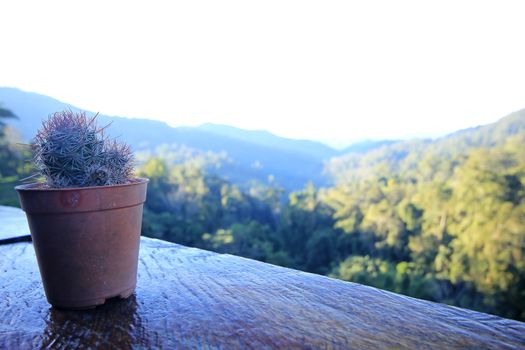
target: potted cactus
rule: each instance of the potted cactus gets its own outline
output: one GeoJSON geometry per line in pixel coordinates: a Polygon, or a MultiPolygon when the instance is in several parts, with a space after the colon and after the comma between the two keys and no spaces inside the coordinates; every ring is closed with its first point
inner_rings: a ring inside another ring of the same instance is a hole
{"type": "Polygon", "coordinates": [[[66,110],[53,114],[46,120],[30,144],[34,154],[33,161],[39,176],[39,182],[16,186],[22,207],[27,216],[43,283],[48,302],[56,307],[75,309],[91,308],[104,303],[109,298],[117,297],[126,298],[132,294],[136,285],[137,268],[143,205],[146,195],[147,179],[133,178],[133,156],[128,146],[110,139],[104,135],[104,129],[96,126],[96,117],[87,117],[85,113],[66,110]]]}

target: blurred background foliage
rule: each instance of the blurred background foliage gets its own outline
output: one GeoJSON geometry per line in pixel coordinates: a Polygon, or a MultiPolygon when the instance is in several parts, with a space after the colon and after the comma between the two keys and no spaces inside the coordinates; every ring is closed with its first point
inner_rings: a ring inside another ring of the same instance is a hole
{"type": "MultiPolygon", "coordinates": [[[[155,152],[139,154],[137,175],[150,178],[143,225],[143,235],[182,244],[245,257],[364,284],[420,298],[478,310],[525,321],[525,111],[519,111],[489,126],[472,129],[433,141],[423,140],[388,143],[364,153],[351,153],[330,159],[324,172],[333,180],[332,185],[318,188],[311,182],[299,191],[285,192],[270,176],[266,182],[252,181],[241,186],[208,171],[209,167],[219,167],[228,157],[209,153],[194,153],[183,147],[159,149],[155,152]]],[[[31,174],[28,148],[20,145],[15,132],[2,123],[0,127],[0,204],[18,205],[12,187],[22,178],[31,174]]],[[[0,109],[0,120],[16,117],[6,109],[0,109]]]]}

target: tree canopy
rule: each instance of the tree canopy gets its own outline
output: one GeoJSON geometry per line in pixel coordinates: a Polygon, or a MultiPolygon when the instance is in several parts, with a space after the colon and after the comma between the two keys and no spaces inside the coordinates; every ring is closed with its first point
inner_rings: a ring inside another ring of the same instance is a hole
{"type": "MultiPolygon", "coordinates": [[[[241,184],[214,175],[207,169],[220,166],[224,158],[206,154],[193,154],[183,147],[166,149],[143,156],[136,175],[150,178],[142,234],[178,243],[246,257],[390,290],[412,296],[492,313],[525,321],[525,111],[520,111],[492,125],[463,131],[435,141],[425,140],[390,142],[364,153],[352,153],[330,160],[326,172],[332,175],[333,185],[319,189],[312,183],[297,191],[286,193],[270,177],[266,183],[257,181],[241,184]]],[[[0,134],[0,180],[17,178],[26,171],[21,167],[23,155],[14,151],[4,134],[0,134]]],[[[10,113],[0,109],[4,117],[13,117],[10,113]]]]}

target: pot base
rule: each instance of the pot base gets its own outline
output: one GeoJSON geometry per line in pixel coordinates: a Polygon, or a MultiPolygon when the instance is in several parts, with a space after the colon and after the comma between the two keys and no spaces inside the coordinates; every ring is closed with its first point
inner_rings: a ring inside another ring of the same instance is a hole
{"type": "Polygon", "coordinates": [[[128,289],[115,295],[109,296],[105,298],[89,299],[91,300],[74,301],[66,303],[56,303],[50,300],[49,302],[54,308],[64,310],[88,310],[93,309],[104,304],[109,300],[120,299],[126,299],[130,297],[135,291],[135,287],[128,289]]]}

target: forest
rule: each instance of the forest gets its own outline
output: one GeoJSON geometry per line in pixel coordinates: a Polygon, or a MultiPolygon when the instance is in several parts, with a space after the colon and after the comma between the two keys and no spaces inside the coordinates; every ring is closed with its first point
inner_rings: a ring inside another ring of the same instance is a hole
{"type": "MultiPolygon", "coordinates": [[[[179,150],[161,153],[141,154],[136,174],[150,179],[143,223],[143,235],[186,245],[245,257],[380,288],[415,297],[495,314],[525,322],[525,110],[510,115],[491,125],[458,132],[436,140],[418,140],[390,143],[363,153],[352,153],[332,158],[325,166],[325,174],[332,184],[318,188],[311,182],[299,191],[285,191],[271,175],[266,182],[254,181],[242,185],[209,171],[210,167],[220,166],[220,158],[199,154],[189,157],[175,154],[179,150]]],[[[19,205],[11,190],[18,180],[32,174],[27,161],[29,150],[16,145],[16,133],[2,123],[0,127],[0,205],[19,205]]],[[[0,121],[15,117],[8,109],[0,109],[0,121]]]]}

